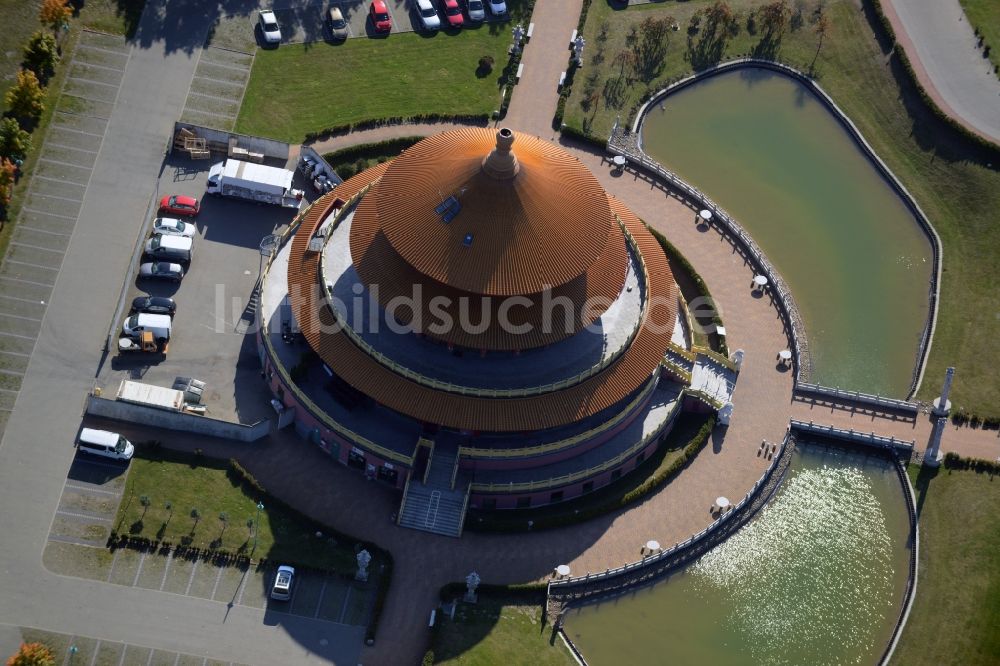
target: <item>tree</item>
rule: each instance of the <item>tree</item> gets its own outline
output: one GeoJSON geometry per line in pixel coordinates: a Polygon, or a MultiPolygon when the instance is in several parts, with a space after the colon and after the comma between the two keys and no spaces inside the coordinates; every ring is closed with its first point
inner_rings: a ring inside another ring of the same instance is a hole
{"type": "Polygon", "coordinates": [[[44,92],[35,73],[30,70],[23,69],[18,72],[16,82],[7,92],[5,101],[10,112],[16,117],[36,122],[44,110],[44,92]]]}
{"type": "Polygon", "coordinates": [[[151,504],[151,499],[146,495],[141,495],[139,499],[140,504],[143,508],[142,512],[143,518],[148,509],[151,504]]]}
{"type": "Polygon", "coordinates": [[[58,33],[59,28],[71,18],[72,14],[72,9],[68,4],[68,0],[44,0],[39,11],[39,20],[43,25],[51,27],[54,33],[58,33]]]}
{"type": "Polygon", "coordinates": [[[763,39],[780,39],[788,22],[790,11],[786,0],[778,0],[763,6],[759,9],[761,22],[765,34],[763,39]]]}
{"type": "Polygon", "coordinates": [[[736,15],[728,4],[720,0],[716,2],[705,10],[706,32],[710,34],[717,34],[723,39],[734,34],[734,30],[738,30],[738,20],[736,15]]]}
{"type": "Polygon", "coordinates": [[[816,22],[813,28],[813,32],[818,37],[817,45],[812,62],[810,66],[811,71],[814,67],[823,44],[825,36],[829,33],[830,27],[830,23],[825,13],[819,13],[816,19],[816,22]]]}
{"type": "Polygon", "coordinates": [[[24,160],[31,146],[31,137],[29,133],[22,129],[15,118],[7,117],[0,120],[0,158],[7,158],[11,160],[24,160]]]}
{"type": "MultiPolygon", "coordinates": [[[[0,158],[0,209],[5,209],[10,203],[17,168],[13,162],[6,158],[0,158]]],[[[0,220],[3,220],[2,210],[0,210],[0,220]]]]}
{"type": "Polygon", "coordinates": [[[7,666],[55,666],[56,661],[50,649],[42,643],[22,643],[18,651],[7,660],[7,666]]]}
{"type": "Polygon", "coordinates": [[[55,38],[51,35],[38,31],[33,34],[25,47],[23,64],[25,68],[33,71],[42,81],[52,74],[59,59],[58,47],[55,38]]]}
{"type": "Polygon", "coordinates": [[[648,17],[642,21],[639,27],[640,36],[632,46],[632,52],[634,56],[634,65],[637,75],[643,82],[648,83],[654,79],[662,72],[669,42],[669,36],[675,21],[671,16],[660,18],[648,17]]]}

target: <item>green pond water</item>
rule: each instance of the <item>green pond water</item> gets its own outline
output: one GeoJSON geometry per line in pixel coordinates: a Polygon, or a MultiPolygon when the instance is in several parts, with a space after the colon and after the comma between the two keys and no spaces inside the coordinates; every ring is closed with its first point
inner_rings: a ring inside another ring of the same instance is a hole
{"type": "Polygon", "coordinates": [[[909,525],[903,491],[891,463],[881,458],[832,447],[800,445],[784,482],[772,502],[744,528],[710,552],[662,582],[612,600],[567,611],[563,627],[591,666],[617,666],[621,664],[668,664],[700,666],[873,664],[882,655],[901,607],[909,563],[909,525]]]}
{"type": "Polygon", "coordinates": [[[712,77],[680,91],[649,112],[641,130],[644,151],[709,196],[745,227],[789,285],[804,320],[813,364],[813,382],[902,397],[908,392],[927,312],[932,259],[931,245],[911,213],[826,107],[804,86],[788,76],[757,68],[747,68],[712,77]]]}

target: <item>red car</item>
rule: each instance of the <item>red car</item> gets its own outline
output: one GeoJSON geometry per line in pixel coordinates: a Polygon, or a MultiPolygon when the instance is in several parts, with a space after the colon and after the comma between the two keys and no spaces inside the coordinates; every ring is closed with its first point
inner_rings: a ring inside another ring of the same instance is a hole
{"type": "Polygon", "coordinates": [[[169,213],[173,215],[186,216],[196,216],[200,210],[200,204],[198,200],[192,197],[180,195],[169,195],[163,197],[160,202],[159,213],[169,213]]]}
{"type": "Polygon", "coordinates": [[[441,11],[448,23],[448,26],[452,28],[459,28],[463,26],[464,22],[463,14],[457,0],[440,0],[441,11]]]}
{"type": "Polygon", "coordinates": [[[382,0],[373,0],[370,6],[370,18],[376,32],[388,33],[391,29],[392,23],[391,17],[388,11],[386,3],[382,0]]]}

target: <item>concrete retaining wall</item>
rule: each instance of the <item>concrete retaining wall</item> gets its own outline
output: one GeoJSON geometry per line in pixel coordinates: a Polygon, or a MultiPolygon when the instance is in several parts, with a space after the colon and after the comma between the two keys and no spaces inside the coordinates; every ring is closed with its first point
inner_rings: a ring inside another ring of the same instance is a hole
{"type": "Polygon", "coordinates": [[[238,146],[253,152],[261,153],[266,157],[287,161],[290,153],[290,144],[276,140],[239,134],[196,125],[189,123],[175,122],[173,135],[176,136],[178,129],[183,128],[193,131],[199,137],[205,138],[209,143],[218,143],[228,145],[229,137],[236,137],[238,146]]]}
{"type": "Polygon", "coordinates": [[[86,407],[86,414],[149,426],[151,426],[246,442],[256,441],[268,435],[271,429],[271,420],[260,421],[252,425],[245,425],[187,413],[173,412],[151,407],[112,400],[89,394],[86,407]]]}

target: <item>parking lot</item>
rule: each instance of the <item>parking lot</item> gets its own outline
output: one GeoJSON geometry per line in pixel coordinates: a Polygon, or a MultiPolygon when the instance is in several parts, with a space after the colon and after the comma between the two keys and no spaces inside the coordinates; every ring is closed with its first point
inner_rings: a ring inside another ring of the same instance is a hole
{"type": "Polygon", "coordinates": [[[78,452],[69,471],[49,533],[48,541],[100,548],[105,547],[122,497],[128,464],[114,461],[99,459],[78,452]]]}
{"type": "Polygon", "coordinates": [[[83,30],[73,58],[62,94],[58,99],[46,139],[40,148],[38,161],[28,189],[20,217],[11,237],[9,251],[0,269],[0,425],[1,430],[13,406],[51,294],[82,205],[83,195],[102,144],[113,104],[131,51],[123,38],[83,30]]]}
{"type": "MultiPolygon", "coordinates": [[[[282,32],[282,44],[307,43],[331,40],[332,36],[324,20],[329,7],[339,7],[348,24],[349,38],[364,37],[382,37],[386,36],[375,32],[368,18],[370,0],[362,0],[335,2],[328,0],[304,0],[290,3],[261,4],[273,9],[282,32]]],[[[221,39],[211,42],[237,48],[247,48],[237,35],[243,34],[252,36],[257,46],[266,46],[257,24],[257,12],[253,11],[246,14],[224,18],[217,29],[221,39]]],[[[411,0],[385,0],[392,19],[392,33],[412,32],[421,30],[415,2],[411,0]]],[[[497,17],[487,14],[486,23],[507,21],[506,17],[497,17]]],[[[466,13],[465,18],[467,24],[472,23],[466,13]]],[[[431,0],[438,7],[437,0],[431,0]]]]}
{"type": "Polygon", "coordinates": [[[235,124],[253,63],[253,54],[222,48],[203,48],[190,88],[181,118],[182,121],[230,131],[235,124]]]}
{"type": "MultiPolygon", "coordinates": [[[[197,228],[193,246],[193,258],[181,283],[132,277],[125,298],[124,317],[133,298],[142,294],[175,298],[177,306],[167,355],[126,352],[115,357],[104,368],[98,381],[106,394],[114,395],[122,378],[170,388],[176,377],[191,377],[206,382],[203,400],[211,417],[249,424],[273,415],[267,391],[260,378],[260,365],[256,349],[255,330],[256,302],[254,291],[261,265],[260,244],[263,237],[279,231],[292,221],[297,210],[227,198],[203,196],[208,168],[219,159],[194,161],[183,157],[169,158],[158,185],[158,195],[183,194],[202,199],[201,213],[193,221],[197,228]]],[[[146,224],[148,231],[151,220],[137,220],[135,224],[146,224]]]]}

